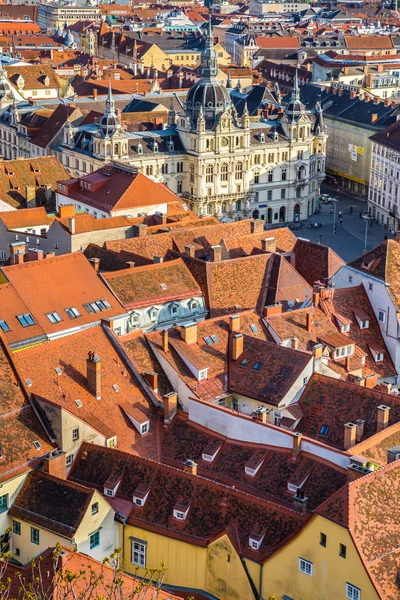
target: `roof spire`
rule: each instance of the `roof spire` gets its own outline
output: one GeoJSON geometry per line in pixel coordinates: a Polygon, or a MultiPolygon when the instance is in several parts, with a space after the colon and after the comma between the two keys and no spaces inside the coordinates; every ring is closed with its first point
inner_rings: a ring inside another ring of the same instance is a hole
{"type": "Polygon", "coordinates": [[[115,103],[112,95],[111,78],[109,78],[108,92],[106,102],[106,114],[110,114],[115,112],[115,103]]]}
{"type": "Polygon", "coordinates": [[[292,100],[295,101],[300,101],[300,94],[298,78],[298,72],[297,67],[295,71],[294,83],[292,91],[292,100]]]}
{"type": "Polygon", "coordinates": [[[208,32],[206,37],[205,46],[202,54],[201,67],[201,71],[203,79],[208,78],[216,77],[218,74],[218,64],[216,52],[214,47],[214,43],[212,34],[211,19],[209,19],[208,26],[208,32]]]}

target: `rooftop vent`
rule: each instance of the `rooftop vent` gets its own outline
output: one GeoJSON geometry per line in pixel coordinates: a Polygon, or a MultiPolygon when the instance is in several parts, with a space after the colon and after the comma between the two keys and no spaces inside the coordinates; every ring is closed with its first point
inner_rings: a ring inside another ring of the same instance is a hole
{"type": "Polygon", "coordinates": [[[113,384],[113,386],[112,386],[115,392],[119,392],[120,390],[119,391],[119,386],[117,384],[113,384]]]}
{"type": "Polygon", "coordinates": [[[28,387],[31,387],[32,385],[32,381],[28,378],[25,380],[28,387]]]}
{"type": "Polygon", "coordinates": [[[55,371],[57,375],[62,375],[62,370],[58,367],[57,368],[56,366],[55,371]]]}
{"type": "Polygon", "coordinates": [[[78,398],[76,401],[75,399],[75,402],[78,408],[80,408],[84,405],[83,404],[78,398]]]}
{"type": "Polygon", "coordinates": [[[33,444],[36,450],[40,450],[41,449],[41,445],[38,441],[34,441],[33,444]]]}

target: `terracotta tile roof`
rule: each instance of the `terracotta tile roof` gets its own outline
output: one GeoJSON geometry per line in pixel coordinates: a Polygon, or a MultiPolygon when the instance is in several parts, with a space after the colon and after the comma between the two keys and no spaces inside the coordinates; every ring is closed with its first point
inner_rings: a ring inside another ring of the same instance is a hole
{"type": "Polygon", "coordinates": [[[37,23],[33,22],[25,22],[21,20],[16,20],[14,21],[0,21],[0,34],[8,36],[11,36],[15,34],[19,34],[23,33],[28,34],[38,34],[41,30],[37,23]]]}
{"type": "Polygon", "coordinates": [[[289,538],[307,521],[307,517],[273,502],[256,498],[251,495],[165,465],[137,457],[130,456],[117,450],[112,451],[93,445],[83,444],[70,473],[70,478],[77,482],[82,481],[101,489],[109,473],[116,468],[123,468],[123,476],[116,495],[131,498],[139,484],[148,486],[149,494],[143,507],[135,507],[133,503],[127,504],[128,522],[165,536],[188,541],[193,544],[205,547],[214,538],[224,534],[229,526],[235,524],[241,552],[259,563],[289,538]],[[269,523],[259,551],[249,549],[249,536],[260,523],[269,523]],[[185,521],[179,521],[173,517],[173,510],[177,503],[190,507],[185,521]]]}
{"type": "Polygon", "coordinates": [[[32,523],[69,539],[73,538],[93,498],[94,490],[35,470],[29,474],[9,511],[10,516],[32,523]]]}
{"type": "Polygon", "coordinates": [[[288,306],[298,306],[309,300],[312,296],[312,288],[294,268],[284,256],[274,254],[270,261],[271,266],[268,284],[268,289],[265,304],[268,306],[280,302],[286,311],[288,306]],[[289,302],[294,304],[288,304],[289,302]]]}
{"type": "Polygon", "coordinates": [[[14,371],[13,366],[8,356],[8,352],[2,340],[0,340],[0,392],[1,396],[0,423],[1,458],[0,467],[0,482],[9,479],[20,472],[36,466],[42,456],[54,449],[26,398],[14,371]],[[33,444],[36,440],[41,446],[37,449],[33,444]]]}
{"type": "Polygon", "coordinates": [[[117,446],[126,451],[151,456],[156,455],[156,431],[150,426],[150,432],[144,436],[140,435],[124,414],[118,403],[125,401],[138,408],[152,420],[154,413],[153,405],[134,377],[130,373],[119,354],[109,340],[101,326],[95,326],[80,332],[20,352],[14,355],[14,361],[19,374],[24,381],[28,377],[33,384],[28,388],[32,395],[42,398],[55,405],[63,408],[80,420],[87,423],[106,437],[117,435],[117,446]],[[95,352],[101,359],[101,400],[97,400],[88,385],[86,375],[86,360],[89,352],[95,352]],[[55,368],[61,368],[62,375],[56,375],[55,368]],[[78,398],[84,406],[78,407],[76,402],[78,398]],[[113,386],[118,386],[118,392],[113,386]]]}
{"type": "Polygon", "coordinates": [[[388,292],[392,299],[398,311],[400,311],[400,280],[398,276],[400,269],[400,244],[395,240],[386,240],[371,250],[365,253],[357,259],[347,264],[363,273],[369,274],[380,279],[389,285],[388,292]]]}
{"type": "Polygon", "coordinates": [[[49,218],[43,206],[36,208],[23,209],[3,212],[0,212],[0,220],[3,221],[8,229],[27,228],[42,225],[44,226],[49,225],[49,218]]]}
{"type": "MultiPolygon", "coordinates": [[[[87,259],[98,258],[100,261],[99,266],[99,270],[103,272],[105,271],[109,271],[124,270],[127,266],[125,261],[130,259],[124,259],[124,253],[113,252],[112,250],[108,250],[99,246],[95,244],[90,244],[85,248],[84,254],[87,259]]],[[[132,261],[135,259],[132,257],[132,261]]]]}
{"type": "Polygon", "coordinates": [[[399,460],[388,465],[356,480],[346,485],[323,504],[317,511],[321,515],[347,528],[351,535],[367,571],[370,575],[378,590],[379,596],[383,600],[396,600],[398,596],[398,567],[400,539],[399,525],[400,497],[399,493],[400,467],[399,460]]]}
{"type": "Polygon", "coordinates": [[[274,230],[261,232],[262,233],[251,233],[241,236],[230,236],[222,239],[222,244],[226,251],[229,258],[236,258],[242,256],[246,256],[254,253],[262,248],[261,240],[268,238],[275,238],[276,242],[276,252],[288,252],[292,251],[296,243],[296,237],[290,229],[286,227],[282,227],[274,230]]]}
{"type": "Polygon", "coordinates": [[[3,333],[4,338],[9,345],[18,345],[18,343],[28,339],[45,340],[45,332],[36,320],[35,324],[28,327],[24,327],[17,318],[18,315],[23,315],[30,312],[30,310],[19,294],[10,283],[5,283],[0,286],[0,319],[5,321],[10,330],[3,333]]]}
{"type": "Polygon", "coordinates": [[[381,466],[388,464],[388,450],[400,446],[400,422],[397,422],[353,447],[352,451],[359,456],[361,455],[370,461],[381,466]]]}
{"type": "Polygon", "coordinates": [[[132,255],[131,260],[135,262],[138,265],[145,265],[153,262],[155,256],[166,257],[168,251],[174,249],[174,245],[172,237],[170,233],[161,233],[154,235],[141,237],[122,240],[110,241],[105,242],[104,247],[107,250],[117,252],[121,250],[132,255]]]}
{"type": "Polygon", "coordinates": [[[314,373],[306,387],[299,401],[305,416],[297,426],[296,430],[301,432],[308,436],[325,442],[332,446],[340,449],[344,449],[344,424],[361,419],[365,421],[362,440],[367,439],[377,433],[377,406],[384,405],[391,407],[389,418],[390,425],[400,421],[400,399],[382,392],[349,382],[332,378],[314,373]],[[321,435],[321,429],[324,425],[329,428],[326,435],[321,435]]]}
{"type": "Polygon", "coordinates": [[[62,129],[76,110],[75,107],[63,104],[59,104],[44,125],[34,134],[30,140],[31,144],[42,148],[46,148],[51,143],[55,137],[62,129]]]}
{"type": "Polygon", "coordinates": [[[275,48],[294,49],[300,49],[300,42],[298,37],[286,36],[270,36],[268,37],[258,36],[256,40],[257,44],[260,48],[266,48],[271,49],[275,48]]]}
{"type": "MultiPolygon", "coordinates": [[[[131,225],[130,221],[124,216],[109,217],[102,219],[97,219],[91,214],[75,214],[75,234],[80,234],[111,229],[125,228],[129,228],[131,225]]],[[[66,233],[70,235],[69,226],[69,217],[56,217],[56,219],[61,225],[66,233]]]]}
{"type": "Polygon", "coordinates": [[[128,309],[184,299],[202,295],[201,289],[181,258],[163,263],[149,265],[115,272],[103,274],[104,279],[124,307],[128,309]]]}
{"type": "MultiPolygon", "coordinates": [[[[197,343],[190,345],[181,339],[180,329],[174,328],[169,330],[170,352],[164,353],[162,349],[162,339],[161,332],[157,331],[146,335],[148,340],[179,375],[197,397],[206,400],[212,399],[226,394],[228,390],[229,334],[229,323],[231,319],[227,316],[210,319],[197,323],[197,343]],[[208,376],[206,380],[199,381],[195,378],[180,356],[185,356],[195,365],[208,367],[208,376]],[[215,335],[218,341],[210,345],[206,343],[205,338],[215,335]]],[[[261,319],[252,311],[240,312],[240,330],[248,335],[261,339],[270,339],[262,324],[261,319]]]]}
{"type": "Polygon", "coordinates": [[[314,458],[307,458],[301,454],[296,461],[292,460],[291,453],[281,448],[274,449],[246,444],[239,444],[211,434],[207,431],[192,424],[178,417],[165,431],[162,448],[162,461],[183,469],[183,463],[189,458],[198,464],[198,473],[204,477],[230,485],[254,495],[270,499],[289,506],[293,505],[293,492],[288,491],[288,482],[303,489],[308,500],[308,508],[313,509],[320,504],[346,483],[347,475],[340,469],[323,463],[314,458]],[[255,477],[249,477],[245,471],[245,466],[257,466],[263,461],[255,477]],[[211,463],[201,458],[209,447],[211,455],[219,447],[217,455],[211,463]]]}
{"type": "Polygon", "coordinates": [[[229,387],[231,391],[250,396],[260,401],[275,405],[279,404],[300,376],[309,363],[311,358],[309,354],[274,344],[274,343],[253,338],[248,335],[244,335],[244,349],[237,361],[230,360],[229,367],[229,387]]]}
{"type": "Polygon", "coordinates": [[[349,36],[345,35],[344,38],[347,48],[351,50],[355,50],[362,49],[367,51],[380,49],[385,50],[393,49],[393,44],[391,36],[386,36],[378,35],[372,36],[368,35],[362,36],[349,36]]]}
{"type": "Polygon", "coordinates": [[[107,287],[100,279],[84,255],[78,252],[47,259],[27,262],[2,268],[2,272],[18,294],[23,299],[34,319],[47,334],[52,334],[66,330],[89,325],[100,321],[101,318],[110,318],[124,314],[124,310],[107,287]],[[84,305],[105,299],[110,307],[90,313],[84,305]],[[66,309],[75,307],[81,315],[73,319],[68,316],[66,309]],[[47,315],[56,311],[62,320],[53,324],[47,315]]]}
{"type": "Polygon", "coordinates": [[[324,283],[334,275],[339,268],[345,264],[342,260],[330,247],[312,242],[298,239],[293,249],[295,260],[293,264],[302,277],[311,285],[318,281],[324,283]]]}
{"type": "Polygon", "coordinates": [[[55,71],[52,67],[45,65],[37,65],[21,66],[23,65],[9,66],[6,65],[4,68],[7,74],[9,81],[15,86],[17,85],[17,81],[20,76],[22,76],[24,80],[24,88],[30,90],[60,88],[60,83],[57,75],[55,71]],[[49,85],[44,84],[47,76],[49,80],[49,85]]]}
{"type": "Polygon", "coordinates": [[[71,177],[56,157],[52,156],[40,157],[41,158],[0,161],[0,197],[9,204],[15,208],[26,207],[26,186],[35,186],[38,201],[45,201],[44,196],[44,187],[39,187],[47,184],[51,185],[53,190],[57,187],[56,183],[58,179],[71,177]]]}

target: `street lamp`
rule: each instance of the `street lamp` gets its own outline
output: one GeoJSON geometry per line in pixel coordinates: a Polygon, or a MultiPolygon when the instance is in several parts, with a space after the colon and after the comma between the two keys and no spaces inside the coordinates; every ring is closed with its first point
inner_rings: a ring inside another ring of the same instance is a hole
{"type": "Polygon", "coordinates": [[[336,198],[331,198],[332,201],[334,205],[333,220],[333,234],[337,233],[335,231],[336,224],[335,226],[336,216],[336,204],[338,201],[338,199],[336,198]]]}
{"type": "Polygon", "coordinates": [[[363,251],[364,253],[367,249],[367,244],[368,228],[368,224],[371,219],[372,218],[367,215],[363,215],[362,219],[363,218],[365,222],[365,232],[364,247],[363,251]]]}

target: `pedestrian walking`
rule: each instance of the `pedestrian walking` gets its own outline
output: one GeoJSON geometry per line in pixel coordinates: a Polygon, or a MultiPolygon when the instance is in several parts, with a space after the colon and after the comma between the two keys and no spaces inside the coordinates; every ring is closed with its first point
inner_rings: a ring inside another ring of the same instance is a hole
{"type": "Polygon", "coordinates": [[[362,216],[362,212],[359,213],[359,217],[361,220],[362,216]]]}
{"type": "Polygon", "coordinates": [[[342,216],[342,212],[340,210],[338,214],[339,218],[343,217],[342,216]]]}
{"type": "Polygon", "coordinates": [[[340,225],[343,225],[343,220],[344,219],[340,218],[340,225]]]}
{"type": "Polygon", "coordinates": [[[333,210],[331,207],[330,212],[330,214],[333,215],[333,210]]]}
{"type": "Polygon", "coordinates": [[[373,219],[371,219],[369,223],[369,226],[372,227],[373,223],[373,219]]]}

